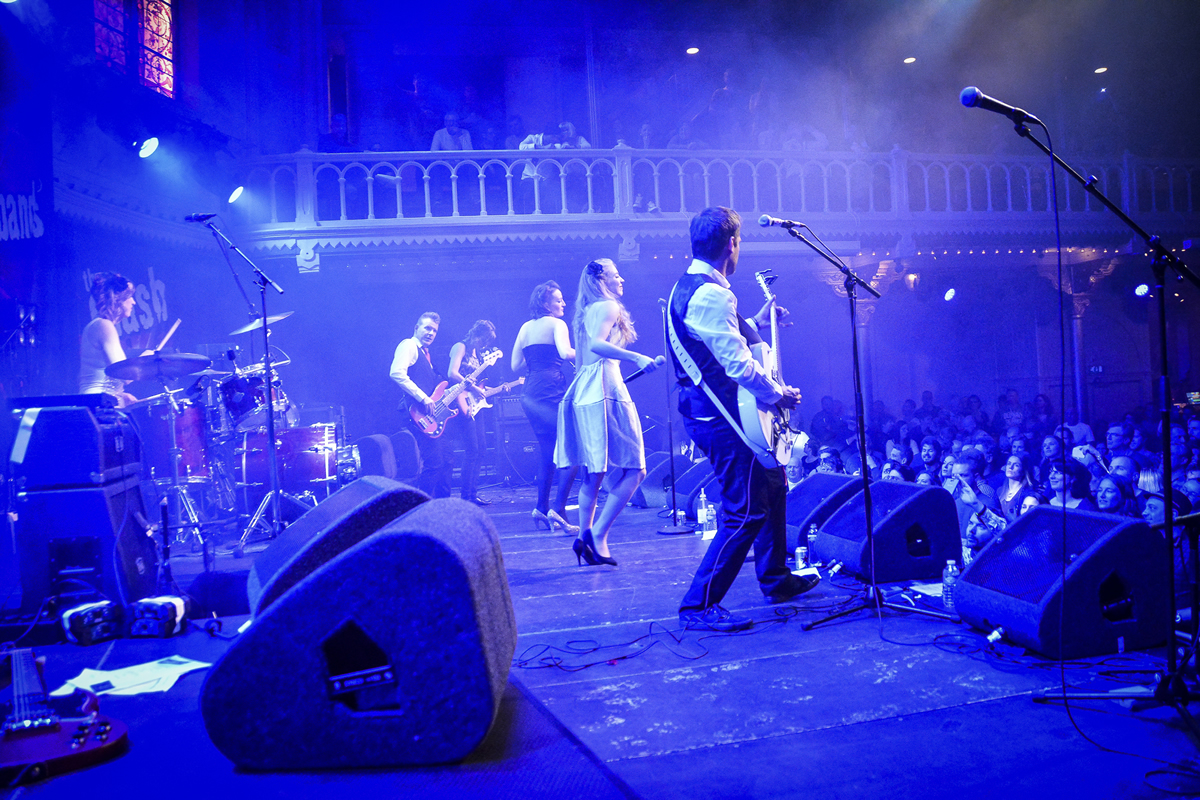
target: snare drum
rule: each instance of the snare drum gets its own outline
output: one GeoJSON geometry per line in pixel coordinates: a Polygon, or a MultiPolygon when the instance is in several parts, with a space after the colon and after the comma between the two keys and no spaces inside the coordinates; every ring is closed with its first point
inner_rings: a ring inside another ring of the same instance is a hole
{"type": "MultiPolygon", "coordinates": [[[[310,492],[318,502],[326,498],[341,486],[357,478],[358,467],[357,447],[338,448],[335,424],[320,424],[307,427],[276,430],[276,449],[281,491],[298,496],[310,492]]],[[[240,494],[247,512],[252,513],[270,488],[270,478],[265,429],[244,432],[237,462],[240,494]]]]}
{"type": "MultiPolygon", "coordinates": [[[[138,428],[142,444],[143,473],[146,478],[162,484],[169,484],[172,478],[171,453],[170,410],[167,398],[161,395],[130,405],[126,410],[133,418],[138,428]]],[[[175,419],[176,447],[180,450],[179,475],[181,483],[205,483],[211,479],[210,465],[205,435],[205,414],[202,406],[177,398],[178,413],[175,419]]]]}
{"type": "MultiPolygon", "coordinates": [[[[264,380],[261,374],[255,375],[242,374],[229,376],[219,386],[223,404],[238,431],[248,432],[266,425],[266,404],[264,388],[264,380]]],[[[294,424],[296,415],[282,388],[277,385],[271,391],[277,422],[286,425],[294,424]]]]}

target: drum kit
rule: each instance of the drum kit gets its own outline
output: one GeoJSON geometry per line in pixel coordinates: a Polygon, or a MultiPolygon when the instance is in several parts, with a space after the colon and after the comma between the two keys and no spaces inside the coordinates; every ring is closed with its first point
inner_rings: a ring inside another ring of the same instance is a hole
{"type": "MultiPolygon", "coordinates": [[[[298,427],[298,409],[288,399],[277,377],[268,388],[262,363],[226,371],[214,369],[208,356],[182,353],[171,354],[156,352],[111,364],[105,371],[111,377],[127,381],[149,380],[161,385],[163,392],[132,404],[125,409],[138,431],[142,444],[143,488],[148,500],[166,501],[169,522],[179,543],[190,541],[208,557],[214,541],[211,532],[249,519],[234,548],[234,555],[240,557],[252,532],[261,529],[272,535],[277,529],[262,524],[271,488],[267,418],[272,414],[279,479],[279,496],[301,511],[306,511],[358,476],[359,462],[357,447],[342,445],[344,433],[334,422],[298,427]],[[187,388],[171,388],[179,380],[192,381],[187,388]]],[[[230,335],[261,329],[260,319],[230,335]]],[[[286,366],[290,361],[272,359],[272,367],[286,366]]],[[[290,313],[269,318],[273,323],[290,313]]]]}

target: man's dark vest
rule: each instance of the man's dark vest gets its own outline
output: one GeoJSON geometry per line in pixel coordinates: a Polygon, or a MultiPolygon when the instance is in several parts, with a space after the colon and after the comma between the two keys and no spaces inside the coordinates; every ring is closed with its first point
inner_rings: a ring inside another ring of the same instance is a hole
{"type": "MultiPolygon", "coordinates": [[[[738,420],[737,383],[727,375],[723,367],[704,343],[691,337],[684,322],[689,302],[699,287],[710,281],[702,273],[687,273],[678,281],[673,292],[670,307],[671,323],[683,347],[700,369],[704,381],[729,412],[732,419],[738,420]]],[[[671,354],[679,387],[679,411],[684,417],[694,419],[720,417],[721,413],[714,405],[703,389],[693,383],[679,362],[672,347],[671,354]]],[[[738,329],[750,345],[762,341],[757,332],[738,314],[738,329]]]]}
{"type": "MultiPolygon", "coordinates": [[[[431,395],[438,384],[446,378],[435,372],[429,359],[427,359],[424,350],[418,346],[417,360],[408,369],[408,377],[427,395],[431,395]]],[[[406,392],[402,392],[402,407],[406,408],[417,402],[406,392]]]]}

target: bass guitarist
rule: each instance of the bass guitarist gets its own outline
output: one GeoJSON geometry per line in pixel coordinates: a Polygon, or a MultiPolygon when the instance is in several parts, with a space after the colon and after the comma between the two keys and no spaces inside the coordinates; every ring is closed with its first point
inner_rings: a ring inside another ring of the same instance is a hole
{"type": "MultiPolygon", "coordinates": [[[[461,498],[480,506],[490,505],[489,501],[482,500],[476,495],[482,453],[485,447],[483,420],[477,419],[466,412],[466,406],[462,405],[462,411],[449,423],[462,443],[464,454],[460,472],[462,477],[461,498]]],[[[448,379],[454,383],[462,383],[466,378],[466,374],[478,369],[483,362],[482,355],[497,341],[494,324],[487,320],[476,320],[465,337],[451,347],[448,379]]],[[[469,394],[481,401],[486,399],[485,392],[473,383],[468,383],[465,392],[459,396],[461,401],[469,394]]]]}
{"type": "Polygon", "coordinates": [[[447,456],[445,443],[441,437],[431,437],[416,425],[409,410],[414,407],[430,414],[435,411],[435,404],[430,395],[444,378],[434,369],[430,348],[437,335],[441,318],[436,312],[425,312],[418,318],[413,336],[400,342],[395,351],[389,375],[403,390],[401,408],[406,428],[413,433],[421,456],[422,468],[417,482],[418,488],[433,497],[449,497],[450,491],[451,465],[447,456]]]}
{"type": "Polygon", "coordinates": [[[736,631],[752,627],[752,619],[731,613],[720,605],[753,544],[757,577],[763,593],[771,603],[786,602],[816,585],[816,579],[794,576],[786,566],[786,480],[782,465],[767,468],[751,449],[739,429],[738,388],[743,387],[763,404],[794,407],[801,397],[797,389],[776,382],[754,358],[750,346],[762,341],[757,331],[768,327],[772,313],[787,315],[771,300],[749,321],[740,316],[728,279],[737,268],[741,240],[739,215],[732,209],[712,206],[697,214],[689,223],[693,262],[671,292],[669,320],[672,356],[679,388],[679,410],[691,438],[709,459],[720,485],[724,521],[706,552],[679,609],[681,625],[690,630],[736,631]],[[689,368],[700,380],[689,378],[689,368]]]}

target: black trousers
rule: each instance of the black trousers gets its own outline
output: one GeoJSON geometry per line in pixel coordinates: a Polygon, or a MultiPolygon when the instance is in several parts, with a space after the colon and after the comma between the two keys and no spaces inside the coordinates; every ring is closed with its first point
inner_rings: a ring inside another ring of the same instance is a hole
{"type": "Polygon", "coordinates": [[[450,496],[452,467],[449,456],[445,434],[437,438],[430,437],[417,426],[406,410],[405,413],[406,424],[413,433],[421,459],[422,467],[417,480],[417,487],[433,498],[450,496]]]}
{"type": "Polygon", "coordinates": [[[720,485],[724,521],[711,541],[691,584],[680,606],[680,611],[702,609],[720,603],[735,580],[752,544],[755,552],[755,569],[763,595],[773,594],[791,574],[787,567],[786,518],[787,483],[782,467],[768,468],[762,465],[725,420],[698,421],[685,418],[684,423],[694,442],[709,459],[720,485]]]}

